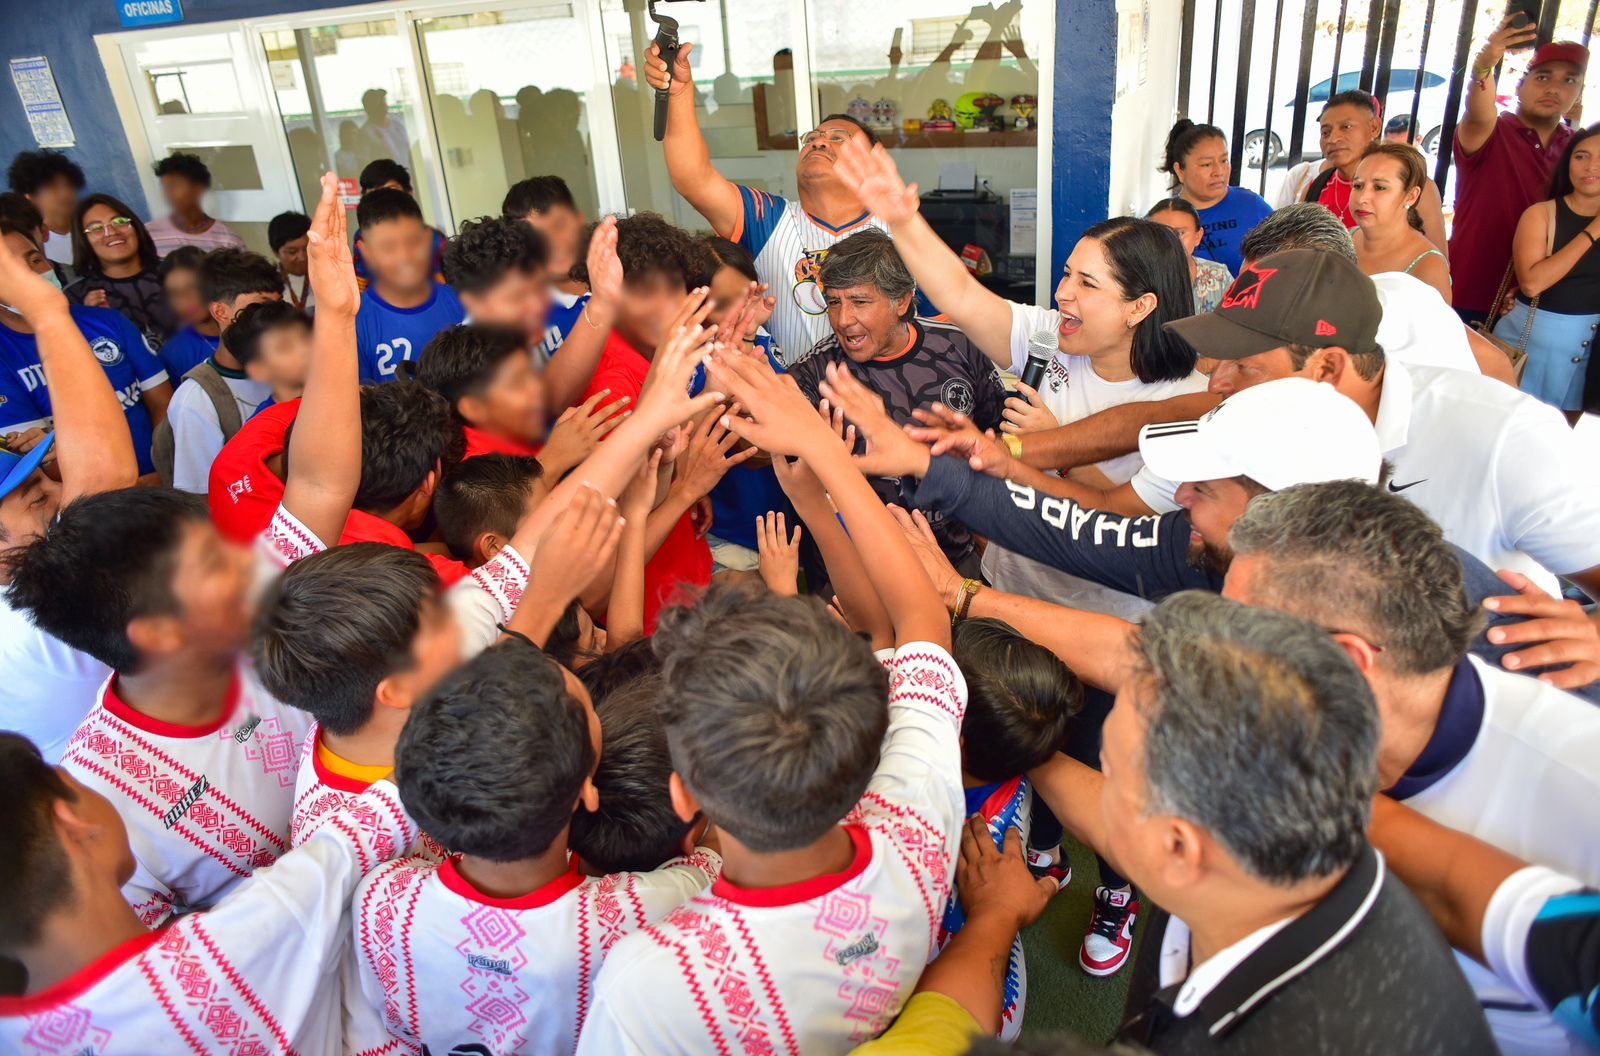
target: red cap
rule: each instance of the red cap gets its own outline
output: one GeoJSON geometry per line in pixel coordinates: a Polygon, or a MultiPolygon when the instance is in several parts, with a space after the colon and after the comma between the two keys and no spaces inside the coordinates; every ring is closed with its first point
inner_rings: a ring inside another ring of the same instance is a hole
{"type": "Polygon", "coordinates": [[[1569,41],[1548,43],[1538,48],[1528,64],[1527,69],[1531,70],[1543,65],[1556,62],[1562,62],[1574,65],[1581,71],[1586,69],[1589,58],[1589,50],[1580,43],[1569,41]]]}

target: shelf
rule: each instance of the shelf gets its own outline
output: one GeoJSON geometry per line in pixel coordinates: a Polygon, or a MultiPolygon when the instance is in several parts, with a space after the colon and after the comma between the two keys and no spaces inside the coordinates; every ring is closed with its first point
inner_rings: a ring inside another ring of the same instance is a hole
{"type": "MultiPolygon", "coordinates": [[[[1037,130],[1013,131],[1002,132],[964,132],[960,131],[908,134],[902,131],[879,133],[880,142],[889,150],[922,149],[1037,147],[1038,135],[1037,130]]],[[[798,149],[797,136],[768,135],[758,140],[760,150],[791,151],[798,149]]]]}

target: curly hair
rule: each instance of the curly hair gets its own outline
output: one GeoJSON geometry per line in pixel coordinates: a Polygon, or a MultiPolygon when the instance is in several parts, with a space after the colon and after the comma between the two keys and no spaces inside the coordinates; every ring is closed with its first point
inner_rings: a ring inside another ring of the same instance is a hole
{"type": "Polygon", "coordinates": [[[18,152],[8,169],[8,179],[11,189],[20,194],[31,195],[58,179],[66,178],[76,191],[82,191],[86,185],[86,179],[82,169],[72,159],[56,151],[42,150],[18,152]]]}
{"type": "MultiPolygon", "coordinates": [[[[719,269],[719,262],[708,246],[686,231],[673,225],[657,213],[643,212],[617,222],[618,243],[617,253],[623,268],[625,282],[632,284],[643,281],[654,275],[681,281],[685,290],[708,284],[719,269]]],[[[584,232],[577,254],[578,262],[572,270],[572,278],[581,282],[589,282],[586,263],[589,243],[598,224],[591,224],[584,232]]]]}
{"type": "Polygon", "coordinates": [[[460,293],[484,293],[496,285],[512,270],[527,274],[542,269],[548,262],[548,247],[542,235],[530,225],[519,220],[485,216],[463,222],[456,236],[446,241],[442,263],[445,280],[460,293]]]}
{"type": "Polygon", "coordinates": [[[158,178],[170,175],[180,176],[205,187],[212,186],[212,175],[209,169],[197,154],[183,152],[176,152],[157,162],[154,168],[154,173],[158,178]]]}

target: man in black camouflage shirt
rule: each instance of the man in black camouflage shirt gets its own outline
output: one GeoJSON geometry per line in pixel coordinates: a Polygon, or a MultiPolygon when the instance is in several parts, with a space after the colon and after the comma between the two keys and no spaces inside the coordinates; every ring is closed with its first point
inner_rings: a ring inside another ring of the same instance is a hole
{"type": "MultiPolygon", "coordinates": [[[[829,364],[841,364],[883,399],[888,414],[899,424],[913,423],[912,411],[938,402],[969,416],[981,430],[1000,426],[1007,392],[993,363],[957,327],[915,316],[915,283],[887,233],[870,227],[841,241],[830,250],[819,274],[833,333],[820,341],[788,371],[814,405],[821,400],[819,388],[829,364]]],[[[965,527],[931,511],[934,530],[948,558],[966,574],[978,575],[972,535],[965,527]]],[[[917,482],[898,478],[871,478],[875,491],[884,501],[910,507],[917,482]]]]}

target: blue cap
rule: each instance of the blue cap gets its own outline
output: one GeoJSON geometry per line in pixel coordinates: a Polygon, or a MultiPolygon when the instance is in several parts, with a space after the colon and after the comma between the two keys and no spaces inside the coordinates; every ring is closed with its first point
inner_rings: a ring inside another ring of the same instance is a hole
{"type": "Polygon", "coordinates": [[[0,501],[23,485],[39,466],[54,444],[56,437],[55,433],[51,432],[27,454],[19,455],[7,449],[0,449],[0,501]]]}

